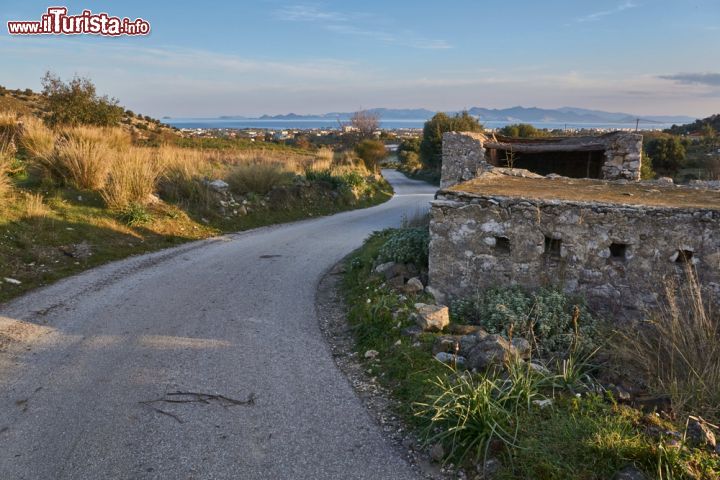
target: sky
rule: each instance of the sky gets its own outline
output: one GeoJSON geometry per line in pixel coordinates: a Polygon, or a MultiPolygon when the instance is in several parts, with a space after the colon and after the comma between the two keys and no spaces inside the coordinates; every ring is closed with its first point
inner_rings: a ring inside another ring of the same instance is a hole
{"type": "Polygon", "coordinates": [[[77,1],[45,3],[34,0],[0,0],[0,86],[39,89],[42,75],[49,70],[66,79],[76,75],[91,77],[100,92],[117,98],[126,108],[157,117],[199,117],[293,113],[306,114],[374,108],[421,108],[450,111],[473,107],[504,108],[515,106],[554,108],[569,106],[648,115],[688,115],[701,117],[720,112],[720,0],[425,0],[301,1],[269,0],[237,1],[77,1]],[[7,20],[38,20],[49,6],[60,4],[76,15],[85,9],[133,19],[141,17],[151,23],[151,34],[145,37],[48,36],[9,36],[6,25],[7,20]]]}

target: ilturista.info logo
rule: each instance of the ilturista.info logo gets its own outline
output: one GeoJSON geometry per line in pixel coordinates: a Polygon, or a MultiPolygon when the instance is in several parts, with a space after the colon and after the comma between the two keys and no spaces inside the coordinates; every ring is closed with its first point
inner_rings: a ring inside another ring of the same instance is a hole
{"type": "Polygon", "coordinates": [[[89,10],[84,10],[78,15],[69,15],[66,7],[57,6],[48,8],[38,21],[7,21],[8,33],[12,35],[80,35],[85,34],[107,36],[125,36],[148,35],[150,31],[150,24],[145,19],[139,18],[132,20],[127,17],[123,18],[112,16],[106,13],[93,13],[89,10]]]}

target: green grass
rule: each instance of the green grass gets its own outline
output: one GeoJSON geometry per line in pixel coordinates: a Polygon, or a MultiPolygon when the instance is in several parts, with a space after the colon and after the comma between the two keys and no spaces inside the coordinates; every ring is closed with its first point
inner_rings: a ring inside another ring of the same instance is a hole
{"type": "Polygon", "coordinates": [[[645,472],[650,479],[720,479],[720,456],[679,443],[676,447],[670,431],[682,434],[684,425],[672,424],[653,414],[644,414],[637,410],[616,404],[608,394],[593,393],[593,382],[580,362],[564,370],[559,365],[556,373],[540,376],[521,366],[510,369],[510,373],[466,374],[462,375],[434,360],[431,351],[433,341],[439,334],[422,334],[414,347],[410,338],[401,335],[402,329],[412,324],[409,315],[415,302],[430,300],[424,296],[406,298],[384,287],[381,280],[372,274],[372,266],[391,233],[386,231],[375,234],[348,259],[344,283],[344,293],[349,308],[348,319],[355,335],[357,352],[362,360],[367,349],[380,352],[374,360],[363,360],[372,375],[389,388],[399,405],[397,412],[409,427],[429,445],[440,441],[449,453],[447,459],[473,472],[477,463],[489,457],[499,458],[502,466],[495,479],[568,479],[597,480],[613,478],[617,471],[630,464],[645,472]],[[531,402],[535,399],[552,399],[552,405],[543,409],[531,402]],[[583,392],[578,398],[574,392],[583,392]]]}
{"type": "Polygon", "coordinates": [[[96,266],[131,255],[145,253],[230,232],[241,231],[273,224],[327,215],[350,209],[363,208],[384,202],[392,196],[392,188],[383,181],[370,195],[353,203],[324,201],[321,197],[292,203],[284,208],[259,207],[243,217],[210,216],[204,211],[177,204],[160,203],[139,208],[135,207],[118,212],[107,209],[99,193],[62,188],[48,188],[35,179],[23,175],[16,179],[14,199],[0,203],[0,302],[6,301],[33,289],[96,266]],[[44,197],[43,211],[30,213],[25,196],[27,192],[40,193],[44,197]],[[71,256],[73,246],[84,242],[91,246],[92,256],[80,258],[71,256]],[[5,276],[23,282],[17,285],[1,281],[5,276]]]}

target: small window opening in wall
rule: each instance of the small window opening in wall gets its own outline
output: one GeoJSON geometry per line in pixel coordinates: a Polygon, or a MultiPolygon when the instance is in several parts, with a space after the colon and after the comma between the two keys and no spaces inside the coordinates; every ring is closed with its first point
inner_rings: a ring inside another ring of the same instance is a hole
{"type": "Polygon", "coordinates": [[[680,249],[677,253],[678,253],[676,260],[675,259],[676,263],[690,263],[693,257],[693,252],[689,250],[680,249]]]}
{"type": "Polygon", "coordinates": [[[627,249],[628,245],[621,243],[612,243],[609,248],[610,248],[610,258],[617,260],[625,260],[627,257],[627,249]]]}
{"type": "Polygon", "coordinates": [[[560,239],[556,239],[546,236],[545,237],[545,254],[549,256],[558,258],[560,257],[562,240],[560,239]]]}
{"type": "Polygon", "coordinates": [[[504,254],[510,253],[510,240],[506,237],[499,236],[495,238],[495,248],[498,253],[506,253],[504,254]]]}

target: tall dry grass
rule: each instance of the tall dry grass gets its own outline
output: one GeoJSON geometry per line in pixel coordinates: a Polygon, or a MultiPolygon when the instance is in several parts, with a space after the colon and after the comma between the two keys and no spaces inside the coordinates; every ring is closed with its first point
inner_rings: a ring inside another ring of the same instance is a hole
{"type": "Polygon", "coordinates": [[[111,166],[117,154],[107,143],[89,138],[75,136],[64,138],[59,142],[52,157],[52,169],[64,180],[72,186],[79,189],[100,190],[105,186],[111,166]]]}
{"type": "Polygon", "coordinates": [[[665,286],[666,304],[651,314],[639,330],[631,334],[621,333],[620,354],[628,365],[639,367],[647,383],[657,392],[671,395],[674,410],[684,415],[695,414],[716,422],[720,421],[720,317],[711,303],[703,298],[702,288],[694,271],[688,268],[682,281],[668,281],[665,286]]]}
{"type": "Polygon", "coordinates": [[[12,189],[12,185],[9,176],[11,169],[13,157],[9,152],[8,144],[0,143],[0,198],[4,198],[9,194],[12,189]]]}
{"type": "Polygon", "coordinates": [[[295,173],[285,164],[264,162],[266,163],[250,163],[238,165],[233,168],[227,176],[226,179],[232,191],[238,194],[257,193],[255,194],[265,195],[274,187],[290,183],[295,173]]]}
{"type": "Polygon", "coordinates": [[[101,190],[101,195],[107,206],[113,209],[122,210],[133,204],[143,205],[148,202],[156,187],[156,183],[162,172],[162,167],[158,159],[157,152],[147,148],[132,147],[125,152],[117,154],[110,166],[107,182],[101,190]]]}
{"type": "Polygon", "coordinates": [[[51,177],[57,178],[61,178],[61,172],[57,170],[54,161],[54,154],[56,139],[55,133],[51,130],[39,119],[35,117],[29,116],[22,119],[22,132],[20,136],[19,143],[20,148],[29,162],[51,177]]]}

